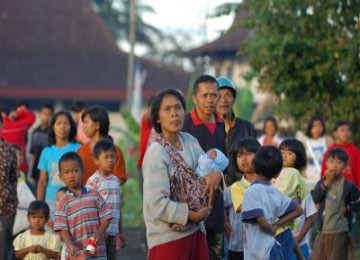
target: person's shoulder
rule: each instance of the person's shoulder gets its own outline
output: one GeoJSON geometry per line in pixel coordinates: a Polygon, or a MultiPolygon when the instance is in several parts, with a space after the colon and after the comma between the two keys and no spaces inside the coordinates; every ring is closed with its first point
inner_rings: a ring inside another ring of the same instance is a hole
{"type": "Polygon", "coordinates": [[[181,137],[183,142],[192,142],[196,140],[197,141],[196,137],[195,137],[189,133],[187,132],[182,132],[181,130],[180,134],[180,138],[181,137]]]}
{"type": "Polygon", "coordinates": [[[81,146],[81,144],[77,142],[69,142],[69,144],[68,144],[71,149],[75,149],[78,150],[81,146]]]}

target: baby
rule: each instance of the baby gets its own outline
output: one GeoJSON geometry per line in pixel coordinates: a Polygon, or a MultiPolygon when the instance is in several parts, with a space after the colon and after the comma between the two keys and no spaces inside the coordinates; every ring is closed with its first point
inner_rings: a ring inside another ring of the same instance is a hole
{"type": "Polygon", "coordinates": [[[226,168],[229,162],[228,158],[219,150],[217,149],[211,149],[207,151],[207,153],[200,155],[199,159],[198,160],[198,166],[195,171],[196,173],[199,177],[203,177],[210,173],[214,172],[215,170],[219,170],[224,171],[226,168]]]}

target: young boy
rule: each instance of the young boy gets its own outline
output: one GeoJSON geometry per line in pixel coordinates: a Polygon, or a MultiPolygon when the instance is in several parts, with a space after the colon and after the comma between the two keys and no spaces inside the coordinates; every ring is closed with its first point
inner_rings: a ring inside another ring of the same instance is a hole
{"type": "Polygon", "coordinates": [[[277,227],[282,225],[300,216],[303,212],[300,206],[294,201],[287,197],[270,185],[271,179],[278,175],[282,168],[282,155],[278,148],[271,146],[264,146],[259,149],[256,154],[254,160],[254,167],[256,175],[256,179],[251,185],[246,192],[243,199],[242,214],[243,227],[245,231],[244,242],[244,259],[283,259],[281,248],[274,237],[277,227]]]}
{"type": "Polygon", "coordinates": [[[97,190],[101,195],[105,201],[110,207],[112,211],[113,217],[106,232],[107,237],[106,240],[107,259],[116,259],[116,236],[119,234],[124,246],[127,242],[123,234],[121,217],[120,216],[120,206],[121,202],[120,185],[121,184],[120,179],[112,174],[114,168],[116,157],[116,152],[114,144],[110,141],[106,139],[98,141],[94,147],[93,152],[95,163],[99,169],[87,180],[87,185],[97,190]]]}
{"type": "Polygon", "coordinates": [[[235,171],[242,174],[242,176],[240,180],[234,183],[229,187],[227,187],[224,193],[224,201],[225,209],[228,209],[229,220],[226,219],[225,232],[229,241],[228,248],[228,260],[244,259],[243,244],[243,231],[241,215],[243,199],[244,194],[256,177],[254,171],[253,160],[257,151],[261,146],[259,142],[254,138],[245,138],[239,140],[234,146],[234,150],[231,155],[234,165],[230,165],[235,171]],[[226,229],[229,222],[231,230],[226,229]]]}
{"type": "MultiPolygon", "coordinates": [[[[360,152],[358,148],[354,144],[350,142],[351,130],[350,125],[347,121],[343,120],[338,120],[335,125],[333,135],[334,133],[335,140],[334,144],[329,147],[326,153],[332,149],[333,148],[337,147],[341,148],[347,152],[348,156],[348,160],[345,168],[342,173],[343,177],[353,182],[360,189],[360,152]]],[[[327,167],[325,159],[323,160],[321,176],[325,176],[325,171],[327,167]]],[[[324,158],[326,158],[326,154],[325,154],[324,158]]]]}
{"type": "Polygon", "coordinates": [[[78,259],[89,259],[93,258],[106,259],[106,251],[103,234],[108,227],[113,216],[110,208],[105,202],[101,196],[96,190],[84,187],[81,183],[84,171],[82,161],[78,154],[74,152],[67,152],[59,159],[59,177],[64,182],[68,189],[67,193],[62,197],[58,205],[54,220],[54,232],[60,233],[63,241],[65,242],[67,250],[67,258],[78,259]],[[85,250],[91,237],[97,243],[95,254],[91,254],[85,250]]]}
{"type": "Polygon", "coordinates": [[[347,259],[348,253],[349,233],[349,221],[348,214],[353,211],[358,211],[360,207],[359,203],[360,193],[355,184],[342,176],[343,171],[346,167],[349,158],[347,153],[342,148],[333,148],[326,153],[326,168],[324,178],[318,182],[312,192],[312,196],[315,203],[320,203],[318,218],[319,228],[320,231],[315,240],[314,245],[314,250],[311,259],[347,259]]]}

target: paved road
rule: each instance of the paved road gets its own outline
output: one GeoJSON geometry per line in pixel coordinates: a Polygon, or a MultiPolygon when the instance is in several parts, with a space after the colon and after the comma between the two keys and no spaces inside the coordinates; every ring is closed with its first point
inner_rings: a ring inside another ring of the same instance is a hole
{"type": "Polygon", "coordinates": [[[118,259],[124,260],[122,259],[137,260],[146,260],[146,254],[144,249],[144,245],[141,242],[141,231],[143,231],[139,228],[126,228],[125,230],[125,234],[127,235],[129,242],[127,246],[119,252],[118,257],[118,259]]]}

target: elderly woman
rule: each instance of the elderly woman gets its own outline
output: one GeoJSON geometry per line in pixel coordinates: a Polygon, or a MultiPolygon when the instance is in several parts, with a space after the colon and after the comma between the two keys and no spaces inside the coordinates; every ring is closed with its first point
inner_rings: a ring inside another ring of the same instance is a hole
{"type": "Polygon", "coordinates": [[[206,238],[201,223],[210,214],[212,197],[222,178],[222,174],[218,172],[210,173],[203,178],[198,177],[194,172],[198,164],[198,157],[204,153],[196,139],[189,134],[181,132],[185,116],[185,101],[180,92],[174,89],[166,89],[157,94],[153,102],[151,113],[151,117],[154,128],[158,134],[155,140],[146,152],[143,164],[144,190],[144,216],[147,229],[147,237],[149,248],[149,259],[177,259],[181,260],[200,259],[209,259],[209,255],[206,238]],[[204,194],[209,193],[208,201],[204,194]]]}

